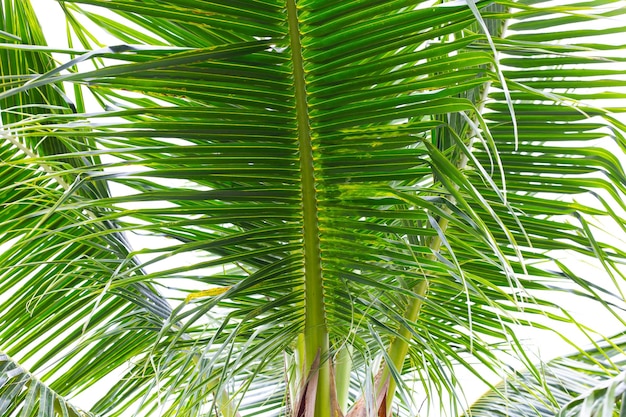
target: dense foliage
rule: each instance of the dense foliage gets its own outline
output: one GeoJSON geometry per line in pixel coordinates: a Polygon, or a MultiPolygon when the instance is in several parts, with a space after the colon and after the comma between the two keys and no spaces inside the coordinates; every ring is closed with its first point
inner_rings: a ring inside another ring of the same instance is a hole
{"type": "Polygon", "coordinates": [[[2,0],[0,14],[0,414],[4,416],[290,416],[294,417],[460,415],[468,405],[464,388],[481,380],[492,390],[471,408],[473,416],[594,415],[618,414],[624,387],[624,251],[626,175],[623,166],[626,141],[619,115],[623,110],[623,45],[613,42],[626,32],[618,21],[626,12],[619,1],[520,1],[137,0],[61,0],[33,9],[29,0],[2,0]],[[576,353],[545,363],[531,354],[518,332],[531,327],[542,333],[558,328],[576,353]],[[609,337],[594,327],[594,317],[614,321],[621,335],[609,337]],[[64,16],[51,33],[43,30],[52,7],[64,16]],[[577,316],[572,304],[593,311],[593,317],[577,316]],[[57,44],[63,30],[68,45],[57,44]]]}

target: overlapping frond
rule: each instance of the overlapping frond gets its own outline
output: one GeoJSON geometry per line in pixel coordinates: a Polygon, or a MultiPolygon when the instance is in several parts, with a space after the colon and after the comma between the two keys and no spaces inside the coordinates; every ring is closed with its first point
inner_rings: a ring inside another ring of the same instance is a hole
{"type": "Polygon", "coordinates": [[[470,409],[471,415],[485,417],[507,416],[511,415],[532,417],[537,416],[574,415],[584,416],[601,415],[611,415],[619,410],[624,379],[623,371],[625,356],[623,334],[611,337],[611,341],[600,341],[594,346],[581,351],[556,358],[538,367],[542,373],[535,375],[527,371],[497,385],[497,391],[490,391],[475,402],[470,409]],[[545,386],[550,388],[550,396],[545,395],[545,386]],[[622,391],[618,388],[622,382],[622,391]],[[604,414],[593,414],[600,412],[604,414]]]}
{"type": "Polygon", "coordinates": [[[624,228],[620,210],[611,208],[625,193],[621,159],[595,143],[610,136],[624,150],[621,128],[605,109],[579,101],[621,96],[615,92],[563,91],[584,81],[588,87],[617,86],[623,81],[586,79],[614,73],[577,66],[592,61],[607,62],[606,45],[558,43],[562,25],[593,18],[596,9],[584,3],[570,7],[478,2],[474,10],[466,5],[399,0],[380,2],[277,1],[84,0],[61,2],[73,41],[56,68],[41,34],[25,36],[38,26],[26,2],[5,2],[3,33],[11,34],[2,48],[2,223],[1,286],[8,295],[2,307],[1,347],[64,395],[75,395],[109,374],[122,375],[110,391],[102,393],[91,412],[114,416],[136,408],[140,415],[236,415],[236,410],[284,415],[297,404],[297,387],[318,354],[325,369],[318,378],[328,378],[339,357],[350,351],[347,378],[337,390],[349,393],[341,409],[385,386],[398,387],[408,415],[416,411],[402,374],[416,374],[426,394],[458,389],[450,373],[459,362],[487,381],[467,359],[467,353],[498,374],[502,359],[490,347],[510,339],[517,324],[568,317],[547,293],[575,293],[611,308],[623,307],[623,298],[560,262],[557,250],[599,260],[620,289],[622,249],[591,234],[592,216],[605,215],[624,228]],[[98,25],[124,44],[105,48],[90,36],[89,25],[98,25]],[[105,113],[85,110],[85,93],[105,105],[105,113]],[[374,380],[373,359],[380,360],[389,385],[374,380]],[[600,205],[574,199],[592,192],[600,205]],[[497,62],[491,44],[503,53],[497,62]],[[514,20],[505,34],[504,20],[514,20]]]}
{"type": "Polygon", "coordinates": [[[21,416],[80,417],[84,417],[93,415],[76,408],[59,395],[30,374],[5,354],[0,353],[0,395],[2,399],[0,403],[0,412],[4,415],[11,415],[19,412],[21,416]]]}

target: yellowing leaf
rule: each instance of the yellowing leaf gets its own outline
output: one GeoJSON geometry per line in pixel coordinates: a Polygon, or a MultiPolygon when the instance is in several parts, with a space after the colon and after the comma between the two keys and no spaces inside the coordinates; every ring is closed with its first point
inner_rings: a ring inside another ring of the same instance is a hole
{"type": "Polygon", "coordinates": [[[231,286],[221,287],[212,288],[205,290],[188,294],[188,295],[185,299],[185,303],[188,303],[193,300],[197,298],[217,296],[222,294],[229,290],[231,286]]]}

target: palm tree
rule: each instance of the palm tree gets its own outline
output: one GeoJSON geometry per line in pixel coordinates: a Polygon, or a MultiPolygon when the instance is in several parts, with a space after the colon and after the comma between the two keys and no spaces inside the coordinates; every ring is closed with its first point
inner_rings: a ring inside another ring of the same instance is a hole
{"type": "Polygon", "coordinates": [[[69,45],[49,47],[30,0],[3,0],[1,9],[0,170],[0,414],[4,416],[365,416],[463,414],[464,369],[491,388],[471,409],[473,416],[534,415],[617,413],[623,391],[624,333],[610,338],[567,307],[566,299],[609,316],[623,329],[624,252],[619,242],[625,227],[624,126],[602,99],[624,99],[619,38],[626,29],[613,23],[624,13],[621,3],[571,0],[565,4],[540,0],[459,2],[274,0],[60,0],[69,45]],[[518,331],[530,327],[561,335],[576,352],[545,364],[528,354],[518,331]],[[585,338],[558,333],[568,325],[585,338]],[[104,33],[118,41],[100,43],[104,33]],[[592,263],[596,272],[580,267],[592,263]]]}

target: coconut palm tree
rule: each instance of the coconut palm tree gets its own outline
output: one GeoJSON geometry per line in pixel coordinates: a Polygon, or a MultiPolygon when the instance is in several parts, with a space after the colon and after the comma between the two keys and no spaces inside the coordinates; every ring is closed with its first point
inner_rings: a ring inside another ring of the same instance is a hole
{"type": "Polygon", "coordinates": [[[60,0],[46,5],[64,13],[51,34],[42,30],[50,17],[26,0],[2,0],[0,35],[0,171],[0,414],[4,416],[288,416],[293,417],[461,415],[470,400],[463,395],[470,383],[483,382],[491,391],[468,410],[475,416],[588,415],[617,413],[624,389],[623,250],[618,240],[625,234],[626,178],[622,165],[626,144],[619,106],[602,100],[624,98],[619,37],[626,29],[615,22],[625,13],[621,4],[608,1],[510,1],[134,0],[60,0]],[[529,353],[519,333],[527,328],[558,335],[576,352],[547,363],[529,353]],[[618,335],[610,338],[596,327],[597,317],[616,322],[618,335]],[[49,45],[45,38],[66,31],[67,45],[49,45]],[[570,306],[582,306],[598,317],[579,315],[570,306]]]}

